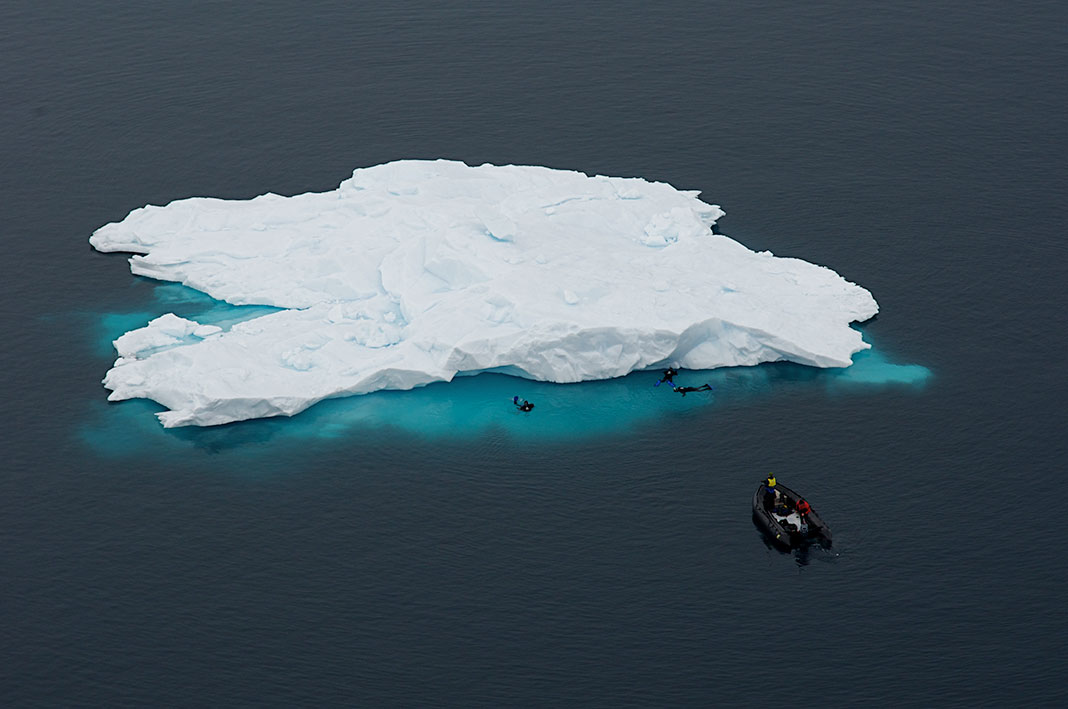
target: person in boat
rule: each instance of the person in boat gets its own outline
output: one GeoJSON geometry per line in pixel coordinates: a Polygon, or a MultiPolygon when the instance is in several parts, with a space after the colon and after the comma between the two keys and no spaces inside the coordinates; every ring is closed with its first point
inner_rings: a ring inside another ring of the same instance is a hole
{"type": "Polygon", "coordinates": [[[796,510],[798,514],[800,525],[800,532],[807,535],[809,526],[808,523],[808,515],[811,511],[811,508],[808,502],[802,498],[797,501],[796,510]]]}
{"type": "Polygon", "coordinates": [[[706,383],[698,387],[674,387],[674,390],[679,393],[683,396],[685,396],[687,392],[702,391],[708,391],[713,388],[708,384],[706,383]]]}
{"type": "Polygon", "coordinates": [[[776,490],[777,482],[774,474],[769,474],[764,482],[764,496],[763,501],[765,509],[770,512],[775,508],[779,495],[777,488],[776,490]]]}
{"type": "Polygon", "coordinates": [[[670,367],[665,370],[661,379],[654,384],[654,386],[658,386],[662,383],[667,382],[674,389],[676,388],[672,378],[678,374],[678,370],[673,367],[670,367]]]}
{"type": "Polygon", "coordinates": [[[527,412],[531,411],[535,405],[524,399],[520,402],[519,396],[513,396],[513,403],[520,411],[527,412]]]}

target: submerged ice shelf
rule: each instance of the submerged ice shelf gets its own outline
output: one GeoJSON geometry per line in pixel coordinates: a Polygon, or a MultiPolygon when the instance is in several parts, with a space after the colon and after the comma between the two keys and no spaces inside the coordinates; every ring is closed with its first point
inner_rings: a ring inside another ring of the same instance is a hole
{"type": "Polygon", "coordinates": [[[689,192],[635,178],[610,178],[538,167],[470,166],[452,161],[401,161],[355,171],[336,191],[289,196],[265,195],[245,202],[195,198],[135,210],[122,221],[101,227],[90,239],[97,250],[130,252],[133,273],[187,285],[233,305],[265,305],[280,309],[225,329],[166,314],[116,340],[119,358],[104,380],[113,400],[148,397],[170,409],[157,414],[165,426],[206,425],[296,413],[323,399],[390,389],[407,389],[487,370],[551,383],[610,379],[666,363],[699,370],[783,360],[818,367],[845,367],[866,344],[850,323],[870,319],[879,309],[870,293],[828,269],[797,260],[752,251],[711,229],[724,212],[689,192]]]}

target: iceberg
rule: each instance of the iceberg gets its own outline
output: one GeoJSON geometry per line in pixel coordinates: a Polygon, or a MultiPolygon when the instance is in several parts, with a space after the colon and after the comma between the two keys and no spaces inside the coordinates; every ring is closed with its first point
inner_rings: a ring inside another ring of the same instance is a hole
{"type": "Polygon", "coordinates": [[[101,252],[128,252],[133,274],[181,283],[230,304],[271,306],[280,309],[224,328],[165,314],[115,340],[118,358],[103,380],[111,401],[147,397],[170,409],[157,414],[164,427],[217,425],[246,419],[295,414],[324,399],[391,389],[404,390],[487,371],[559,384],[611,378],[667,364],[698,370],[784,360],[817,367],[846,367],[867,344],[850,324],[872,318],[879,309],[871,293],[827,268],[747,248],[713,229],[724,210],[670,184],[530,166],[471,166],[455,161],[404,160],[356,170],[333,191],[285,197],[269,193],[243,202],[199,197],[135,209],[123,220],[100,227],[89,240],[101,252]]]}

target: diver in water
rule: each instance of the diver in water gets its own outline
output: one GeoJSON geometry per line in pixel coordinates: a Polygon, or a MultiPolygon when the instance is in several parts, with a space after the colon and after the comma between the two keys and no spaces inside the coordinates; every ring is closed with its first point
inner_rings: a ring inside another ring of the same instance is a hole
{"type": "Polygon", "coordinates": [[[683,396],[685,396],[687,392],[704,391],[708,391],[713,389],[709,384],[706,383],[698,387],[674,387],[675,391],[683,396]]]}
{"type": "Polygon", "coordinates": [[[661,379],[654,384],[654,388],[665,382],[669,383],[674,390],[676,388],[672,378],[678,374],[678,370],[673,367],[670,367],[665,370],[661,379]]]}
{"type": "Polygon", "coordinates": [[[535,405],[524,399],[521,402],[518,396],[513,396],[513,403],[519,411],[527,412],[531,411],[535,405]]]}

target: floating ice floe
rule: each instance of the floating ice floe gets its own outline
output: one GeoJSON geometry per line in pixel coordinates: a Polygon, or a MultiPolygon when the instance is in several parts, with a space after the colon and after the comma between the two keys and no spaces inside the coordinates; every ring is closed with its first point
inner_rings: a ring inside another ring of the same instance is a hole
{"type": "Polygon", "coordinates": [[[214,425],[245,419],[294,414],[326,398],[413,387],[486,371],[560,383],[612,378],[668,363],[692,370],[787,360],[817,367],[847,367],[853,354],[868,347],[850,323],[871,319],[879,308],[869,292],[822,266],[751,250],[711,229],[724,211],[697,198],[699,193],[637,178],[613,178],[539,167],[482,165],[440,160],[395,162],[357,170],[334,191],[285,197],[269,194],[245,201],[193,198],[133,210],[124,220],[99,228],[89,241],[99,251],[135,253],[130,262],[134,274],[185,284],[234,305],[268,305],[283,309],[223,330],[167,314],[115,340],[119,358],[103,380],[112,400],[148,397],[170,409],[157,415],[165,426],[214,425]]]}

